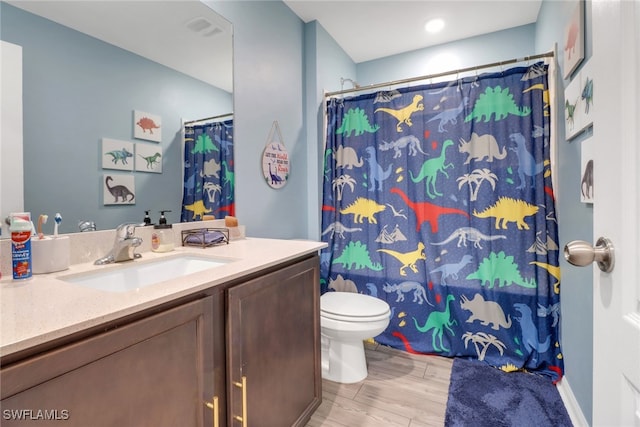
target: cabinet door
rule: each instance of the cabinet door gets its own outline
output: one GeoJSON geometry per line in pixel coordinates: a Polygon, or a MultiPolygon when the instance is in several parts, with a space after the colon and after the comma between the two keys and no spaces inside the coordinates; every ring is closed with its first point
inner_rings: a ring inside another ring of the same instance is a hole
{"type": "Polygon", "coordinates": [[[295,425],[304,425],[321,401],[320,343],[319,338],[319,288],[318,257],[309,259],[232,288],[228,289],[228,391],[230,425],[242,425],[266,427],[279,427],[295,425]],[[234,417],[242,415],[244,409],[248,421],[244,425],[234,417]],[[246,389],[241,389],[242,377],[246,377],[246,389]],[[243,407],[243,392],[246,393],[246,408],[243,407]]]}
{"type": "Polygon", "coordinates": [[[2,383],[2,426],[50,425],[53,419],[66,426],[194,426],[211,425],[211,409],[206,408],[205,401],[211,401],[213,394],[213,345],[211,331],[213,308],[211,296],[160,313],[127,325],[24,361],[2,369],[0,379],[2,383]]]}

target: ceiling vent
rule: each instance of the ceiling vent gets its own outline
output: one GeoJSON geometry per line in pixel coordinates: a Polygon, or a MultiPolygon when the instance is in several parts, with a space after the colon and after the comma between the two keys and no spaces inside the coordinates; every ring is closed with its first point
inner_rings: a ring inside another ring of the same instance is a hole
{"type": "Polygon", "coordinates": [[[205,37],[209,37],[224,32],[221,28],[215,25],[205,18],[201,17],[197,17],[192,19],[185,24],[187,28],[199,35],[205,37]]]}

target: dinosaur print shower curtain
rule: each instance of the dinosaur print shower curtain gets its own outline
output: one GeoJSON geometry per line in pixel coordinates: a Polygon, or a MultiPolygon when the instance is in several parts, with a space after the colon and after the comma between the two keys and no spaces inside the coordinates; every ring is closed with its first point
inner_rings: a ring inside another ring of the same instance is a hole
{"type": "Polygon", "coordinates": [[[557,380],[563,375],[563,365],[559,334],[560,281],[557,226],[551,177],[547,67],[541,63],[528,67],[517,67],[500,73],[483,75],[442,83],[327,100],[328,119],[323,187],[322,238],[330,246],[321,253],[321,292],[345,291],[369,294],[386,301],[393,312],[387,329],[375,341],[411,352],[480,359],[506,370],[524,369],[543,373],[557,380]]]}
{"type": "Polygon", "coordinates": [[[223,218],[227,215],[234,215],[234,177],[233,154],[233,119],[228,121],[185,126],[184,149],[184,177],[181,222],[186,222],[202,220],[204,215],[213,215],[217,218],[223,218]]]}

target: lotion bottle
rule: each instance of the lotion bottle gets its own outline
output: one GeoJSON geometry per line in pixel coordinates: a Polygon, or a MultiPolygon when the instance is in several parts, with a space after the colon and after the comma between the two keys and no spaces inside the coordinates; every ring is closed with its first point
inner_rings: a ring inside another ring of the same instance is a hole
{"type": "Polygon", "coordinates": [[[165,211],[160,211],[161,215],[159,219],[158,224],[153,226],[154,230],[151,241],[152,247],[152,251],[157,252],[168,252],[174,250],[174,243],[172,225],[167,223],[165,212],[172,212],[169,210],[163,210],[165,211]]]}

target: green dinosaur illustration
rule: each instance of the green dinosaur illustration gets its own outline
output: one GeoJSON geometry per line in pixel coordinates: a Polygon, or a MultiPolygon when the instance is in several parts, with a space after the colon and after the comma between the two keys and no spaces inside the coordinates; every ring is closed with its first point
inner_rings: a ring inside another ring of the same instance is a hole
{"type": "Polygon", "coordinates": [[[137,154],[146,161],[146,168],[149,169],[154,169],[154,167],[158,164],[160,164],[159,158],[163,156],[158,152],[157,151],[154,155],[150,156],[142,156],[141,154],[137,154]]]}
{"type": "Polygon", "coordinates": [[[433,328],[432,339],[432,345],[435,351],[448,351],[450,350],[443,345],[443,335],[445,328],[450,332],[452,336],[456,336],[454,332],[451,328],[452,325],[457,325],[457,321],[451,317],[449,305],[455,298],[453,295],[447,295],[445,305],[444,311],[432,311],[429,315],[424,326],[419,326],[418,322],[415,317],[413,318],[415,326],[417,330],[424,333],[433,328]],[[439,338],[440,346],[436,345],[436,337],[439,338]]]}
{"type": "Polygon", "coordinates": [[[508,87],[503,89],[499,86],[494,87],[496,88],[487,87],[484,93],[481,94],[475,103],[472,113],[465,118],[465,123],[475,119],[477,123],[483,118],[485,123],[490,121],[493,114],[495,122],[505,118],[510,114],[523,117],[527,116],[531,113],[531,109],[527,107],[518,108],[508,87]]]}
{"type": "Polygon", "coordinates": [[[359,108],[354,109],[350,108],[344,116],[341,126],[336,130],[336,134],[342,134],[346,137],[350,137],[352,132],[355,132],[355,136],[362,135],[365,131],[369,133],[374,133],[379,129],[379,125],[371,126],[365,111],[359,108]]]}
{"type": "Polygon", "coordinates": [[[342,264],[343,268],[350,269],[359,269],[368,268],[375,271],[379,271],[383,269],[382,265],[378,263],[372,263],[368,250],[366,245],[359,241],[354,242],[350,242],[343,250],[340,256],[333,260],[332,264],[342,264]]]}
{"type": "MultiPolygon", "coordinates": [[[[212,140],[209,136],[205,134],[200,134],[195,143],[194,147],[191,151],[191,154],[205,154],[214,151],[219,151],[219,149],[214,145],[212,140]]],[[[185,141],[192,141],[192,138],[185,138],[185,141]]]]}
{"type": "Polygon", "coordinates": [[[523,279],[514,260],[514,256],[507,256],[502,250],[498,253],[491,252],[489,257],[484,258],[479,265],[477,270],[466,277],[467,280],[474,279],[480,279],[483,286],[487,285],[489,289],[493,289],[496,279],[500,287],[509,286],[512,284],[527,288],[536,288],[537,284],[534,278],[528,281],[523,279]]]}
{"type": "Polygon", "coordinates": [[[234,193],[234,187],[235,181],[234,177],[235,173],[230,169],[226,161],[222,161],[222,167],[224,175],[222,178],[222,184],[224,185],[229,184],[230,190],[230,197],[227,198],[230,198],[234,193]]]}
{"type": "Polygon", "coordinates": [[[436,190],[436,180],[439,172],[443,173],[448,178],[449,176],[445,170],[450,167],[452,168],[455,166],[451,163],[446,164],[446,157],[445,153],[446,149],[454,144],[450,138],[444,141],[441,149],[441,153],[439,157],[428,159],[423,164],[418,175],[415,178],[410,170],[409,171],[412,182],[417,183],[424,179],[426,184],[426,193],[432,200],[437,196],[441,196],[443,195],[436,190]]]}

